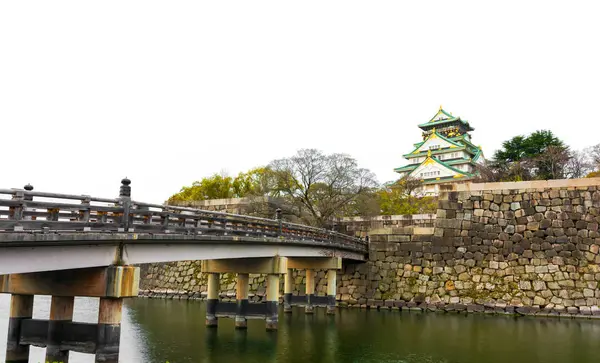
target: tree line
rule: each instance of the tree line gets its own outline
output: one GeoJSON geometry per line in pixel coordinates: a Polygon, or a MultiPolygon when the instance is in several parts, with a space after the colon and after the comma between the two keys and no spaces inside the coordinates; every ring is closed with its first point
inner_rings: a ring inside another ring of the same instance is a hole
{"type": "Polygon", "coordinates": [[[538,130],[526,136],[522,135],[516,136],[502,143],[502,148],[496,151],[491,159],[478,166],[479,176],[480,181],[514,181],[543,180],[600,176],[600,144],[588,147],[580,151],[572,149],[549,130],[538,130]]]}
{"type": "MultiPolygon", "coordinates": [[[[215,174],[183,187],[180,191],[169,198],[168,203],[244,197],[257,200],[256,215],[272,217],[273,211],[259,206],[266,197],[275,198],[288,219],[320,227],[330,227],[334,220],[341,217],[435,213],[437,208],[437,198],[420,195],[422,181],[408,178],[380,184],[370,170],[360,167],[355,159],[346,154],[327,154],[315,149],[301,149],[293,156],[274,160],[265,166],[258,167],[234,176],[215,174]]],[[[600,144],[586,148],[582,151],[572,150],[549,130],[540,130],[526,136],[518,135],[502,143],[502,148],[496,151],[492,158],[478,165],[476,181],[515,181],[589,177],[600,176],[600,144]]]]}
{"type": "Polygon", "coordinates": [[[346,154],[327,154],[315,149],[301,149],[294,156],[273,160],[265,167],[259,167],[240,173],[236,177],[219,174],[204,178],[185,187],[169,198],[168,203],[208,200],[206,199],[267,197],[276,198],[285,213],[296,218],[301,222],[321,227],[328,227],[334,219],[350,216],[367,216],[401,214],[434,213],[437,207],[436,199],[429,197],[419,197],[418,192],[419,181],[404,179],[380,185],[371,170],[360,167],[355,159],[346,154]]]}

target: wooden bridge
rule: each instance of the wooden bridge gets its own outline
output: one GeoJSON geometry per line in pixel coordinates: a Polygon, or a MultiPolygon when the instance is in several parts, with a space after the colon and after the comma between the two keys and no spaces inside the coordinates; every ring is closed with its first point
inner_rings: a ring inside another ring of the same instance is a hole
{"type": "Polygon", "coordinates": [[[326,305],[330,314],[335,311],[336,274],[343,260],[364,261],[368,252],[367,242],[336,232],[282,221],[280,209],[274,219],[269,219],[139,202],[131,199],[131,180],[122,179],[119,197],[114,199],[77,195],[37,192],[29,184],[22,189],[0,189],[0,293],[12,293],[6,362],[28,362],[29,345],[47,347],[46,360],[68,362],[69,350],[95,354],[97,362],[118,362],[122,298],[137,296],[139,284],[139,269],[136,264],[185,260],[203,260],[203,272],[208,274],[207,326],[216,326],[218,315],[236,318],[236,328],[246,328],[246,318],[257,317],[266,319],[267,330],[277,330],[280,275],[285,275],[284,311],[291,311],[292,269],[307,269],[306,297],[297,302],[305,305],[307,313],[312,311],[314,305],[326,305]],[[98,325],[72,322],[74,296],[100,297],[98,325]],[[248,303],[248,276],[251,272],[267,274],[267,302],[257,305],[248,303]],[[221,273],[238,273],[237,302],[233,305],[218,301],[219,277],[221,273]],[[36,294],[52,296],[50,321],[32,319],[33,298],[36,294]],[[328,269],[328,297],[314,296],[314,269],[328,269]]]}

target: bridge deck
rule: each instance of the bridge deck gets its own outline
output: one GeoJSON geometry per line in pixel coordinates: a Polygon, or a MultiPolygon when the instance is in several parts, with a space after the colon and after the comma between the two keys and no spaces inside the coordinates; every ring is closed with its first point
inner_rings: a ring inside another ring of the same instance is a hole
{"type": "Polygon", "coordinates": [[[98,198],[88,196],[38,192],[16,189],[0,189],[0,274],[37,270],[48,268],[47,264],[55,264],[52,269],[100,266],[113,263],[117,260],[121,263],[138,263],[201,259],[283,256],[336,256],[356,260],[363,260],[368,252],[367,242],[333,231],[278,220],[188,208],[139,202],[130,199],[129,181],[125,179],[121,188],[121,195],[118,199],[98,198]],[[17,268],[24,263],[37,266],[17,268]]]}

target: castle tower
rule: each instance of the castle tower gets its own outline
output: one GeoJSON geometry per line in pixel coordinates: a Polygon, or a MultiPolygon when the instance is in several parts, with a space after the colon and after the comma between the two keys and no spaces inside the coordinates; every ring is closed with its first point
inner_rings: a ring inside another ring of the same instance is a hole
{"type": "Polygon", "coordinates": [[[440,107],[438,111],[428,122],[418,125],[422,130],[423,141],[414,145],[414,151],[402,156],[408,160],[408,165],[394,169],[401,177],[409,177],[423,181],[423,192],[427,195],[437,195],[439,191],[439,185],[446,183],[464,182],[473,179],[476,175],[476,163],[483,160],[482,149],[471,142],[470,132],[475,130],[468,122],[447,112],[440,107]]]}

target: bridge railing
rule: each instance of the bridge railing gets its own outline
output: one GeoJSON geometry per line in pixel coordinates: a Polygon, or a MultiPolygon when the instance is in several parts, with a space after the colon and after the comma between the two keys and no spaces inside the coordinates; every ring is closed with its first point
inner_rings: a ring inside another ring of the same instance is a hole
{"type": "Polygon", "coordinates": [[[317,241],[357,251],[367,251],[367,242],[333,231],[281,221],[279,213],[277,219],[272,219],[210,211],[191,208],[138,202],[130,199],[129,179],[123,179],[120,197],[115,199],[93,197],[85,195],[74,195],[38,192],[28,185],[24,189],[0,189],[0,216],[0,234],[8,232],[39,233],[84,232],[173,234],[196,235],[226,235],[262,238],[266,237],[317,241]]]}

